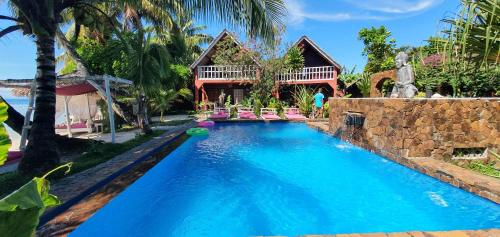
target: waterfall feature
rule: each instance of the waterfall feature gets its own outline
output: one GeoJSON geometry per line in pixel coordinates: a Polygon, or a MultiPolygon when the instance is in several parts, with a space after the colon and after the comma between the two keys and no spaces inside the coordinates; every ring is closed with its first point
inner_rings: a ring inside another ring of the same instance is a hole
{"type": "Polygon", "coordinates": [[[336,135],[343,140],[350,142],[359,137],[360,137],[363,126],[364,125],[365,117],[362,113],[352,112],[345,112],[344,115],[345,113],[344,121],[340,129],[337,131],[336,135]]]}

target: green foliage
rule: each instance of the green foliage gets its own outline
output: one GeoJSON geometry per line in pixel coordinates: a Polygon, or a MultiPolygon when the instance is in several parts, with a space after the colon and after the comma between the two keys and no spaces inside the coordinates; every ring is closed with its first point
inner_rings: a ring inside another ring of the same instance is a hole
{"type": "Polygon", "coordinates": [[[225,107],[228,108],[231,106],[231,95],[227,95],[226,100],[224,104],[225,107]]]}
{"type": "Polygon", "coordinates": [[[274,97],[272,97],[269,102],[268,106],[266,107],[271,108],[272,108],[276,109],[276,113],[277,112],[279,116],[283,117],[284,115],[284,108],[287,107],[286,103],[277,99],[274,97]]]}
{"type": "Polygon", "coordinates": [[[395,39],[391,38],[391,32],[387,30],[384,26],[378,28],[372,27],[371,29],[363,28],[359,31],[358,35],[358,39],[363,41],[364,44],[363,55],[368,57],[368,61],[363,71],[371,74],[387,70],[394,68],[395,46],[395,39]]]}
{"type": "Polygon", "coordinates": [[[294,46],[290,48],[285,56],[285,67],[290,70],[296,72],[294,71],[299,71],[303,69],[305,60],[302,54],[302,50],[298,47],[294,46]]]}
{"type": "Polygon", "coordinates": [[[498,0],[461,0],[461,8],[454,18],[448,18],[443,20],[447,25],[443,32],[447,38],[443,43],[445,44],[444,53],[450,61],[455,61],[461,64],[462,67],[466,67],[466,64],[474,64],[475,67],[486,68],[490,66],[498,66],[500,58],[500,8],[498,0]]]}
{"type": "Polygon", "coordinates": [[[305,86],[300,86],[297,91],[293,94],[293,97],[297,106],[299,109],[300,113],[306,116],[308,116],[312,113],[314,100],[314,95],[313,91],[309,89],[305,86]]]}
{"type": "Polygon", "coordinates": [[[381,91],[382,95],[387,96],[385,95],[390,95],[395,84],[396,83],[392,80],[385,80],[382,85],[382,87],[381,91]]]}
{"type": "Polygon", "coordinates": [[[325,118],[329,118],[329,102],[325,102],[327,103],[324,103],[323,108],[323,117],[325,118]]]}
{"type": "Polygon", "coordinates": [[[248,98],[244,98],[240,103],[241,106],[246,107],[252,107],[253,100],[252,97],[246,97],[248,98]]]}
{"type": "Polygon", "coordinates": [[[258,100],[262,105],[268,105],[269,101],[272,96],[273,92],[275,89],[275,84],[273,74],[270,73],[266,71],[263,71],[262,75],[259,81],[255,83],[252,85],[251,96],[254,102],[258,100]]]}
{"type": "Polygon", "coordinates": [[[363,96],[364,97],[368,97],[370,96],[371,84],[371,80],[369,74],[364,73],[362,76],[356,83],[357,86],[361,92],[363,96]]]}
{"type": "Polygon", "coordinates": [[[254,113],[256,116],[260,116],[261,114],[261,108],[263,108],[264,107],[260,99],[259,98],[255,98],[254,100],[254,104],[253,109],[254,107],[254,113]]]}
{"type": "Polygon", "coordinates": [[[3,165],[7,158],[8,152],[9,149],[11,145],[11,141],[3,123],[4,122],[8,119],[8,115],[7,110],[8,110],[8,106],[5,102],[0,100],[0,165],[3,165]]]}
{"type": "Polygon", "coordinates": [[[476,171],[485,175],[497,178],[500,178],[500,170],[495,169],[494,164],[494,162],[490,162],[485,164],[480,161],[471,161],[468,166],[469,169],[476,171]]]}
{"type": "Polygon", "coordinates": [[[184,100],[182,99],[188,100],[192,99],[192,94],[191,89],[183,88],[179,90],[170,89],[168,90],[159,90],[155,93],[151,99],[151,105],[153,109],[160,112],[160,121],[162,121],[164,113],[171,109],[173,103],[184,100]]]}
{"type": "Polygon", "coordinates": [[[50,184],[46,177],[56,171],[63,168],[67,168],[66,173],[70,171],[71,163],[69,163],[53,169],[40,178],[36,177],[0,201],[0,229],[0,233],[6,236],[29,237],[34,236],[36,228],[39,222],[39,218],[44,212],[46,208],[61,204],[59,200],[56,196],[49,194],[50,184]]]}
{"type": "Polygon", "coordinates": [[[500,96],[500,66],[495,66],[497,67],[486,69],[479,69],[478,71],[474,71],[467,81],[464,84],[464,91],[467,91],[467,95],[476,97],[481,96],[493,97],[494,96],[500,96]]]}
{"type": "Polygon", "coordinates": [[[215,47],[216,52],[211,58],[215,65],[253,65],[255,64],[252,57],[254,53],[251,51],[245,49],[237,44],[232,36],[227,36],[216,44],[215,47]]]}
{"type": "Polygon", "coordinates": [[[355,73],[356,66],[349,70],[346,66],[343,66],[342,72],[339,76],[339,80],[343,81],[345,84],[346,85],[348,86],[354,83],[360,78],[361,78],[361,74],[359,73],[355,73]]]}

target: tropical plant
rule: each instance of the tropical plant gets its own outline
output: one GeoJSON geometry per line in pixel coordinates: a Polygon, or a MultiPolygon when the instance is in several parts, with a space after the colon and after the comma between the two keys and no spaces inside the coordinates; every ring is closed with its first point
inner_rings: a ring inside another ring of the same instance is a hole
{"type": "Polygon", "coordinates": [[[156,110],[160,112],[160,121],[163,121],[163,117],[164,113],[171,109],[173,103],[181,101],[184,99],[189,101],[192,97],[192,91],[186,88],[181,89],[177,91],[173,89],[165,90],[160,90],[154,94],[154,95],[151,99],[151,106],[156,110]]]}
{"type": "Polygon", "coordinates": [[[305,86],[299,86],[297,92],[293,94],[293,96],[295,103],[299,109],[300,113],[306,116],[308,116],[312,113],[314,100],[314,96],[313,91],[309,89],[305,86]]]}
{"type": "Polygon", "coordinates": [[[69,163],[58,167],[50,171],[41,177],[35,177],[30,181],[6,197],[0,200],[0,221],[0,233],[5,236],[28,237],[35,236],[35,231],[38,225],[40,216],[43,214],[46,208],[52,207],[60,204],[61,202],[56,196],[49,194],[50,184],[47,178],[49,175],[65,167],[67,174],[70,170],[72,163],[69,163]]]}
{"type": "Polygon", "coordinates": [[[267,107],[276,109],[276,111],[278,114],[278,115],[283,117],[284,115],[284,108],[288,106],[287,105],[284,101],[281,101],[274,97],[272,97],[269,101],[268,105],[267,107]]]}
{"type": "Polygon", "coordinates": [[[298,46],[294,46],[290,48],[285,56],[285,67],[289,70],[293,71],[294,72],[302,70],[304,67],[305,60],[303,54],[302,56],[302,51],[298,46]]]}
{"type": "Polygon", "coordinates": [[[496,0],[461,0],[461,8],[455,18],[449,18],[442,20],[449,25],[443,32],[446,37],[445,46],[446,57],[450,60],[455,60],[461,62],[462,66],[468,63],[473,63],[486,68],[493,65],[498,66],[500,59],[500,3],[496,0]]]}
{"type": "Polygon", "coordinates": [[[213,39],[212,36],[202,33],[208,27],[200,25],[195,25],[192,13],[188,12],[178,12],[175,16],[170,27],[159,33],[158,38],[168,49],[174,59],[175,63],[191,64],[203,51],[201,45],[210,43],[213,39]]]}
{"type": "MultiPolygon", "coordinates": [[[[35,40],[37,48],[37,65],[38,71],[35,79],[37,86],[34,118],[29,136],[29,142],[19,169],[26,173],[42,173],[56,166],[59,162],[59,155],[55,141],[55,80],[56,76],[55,67],[55,40],[58,24],[62,23],[62,15],[65,11],[76,10],[84,6],[98,10],[97,5],[102,1],[82,0],[67,1],[53,0],[9,0],[13,7],[13,16],[0,16],[0,19],[11,21],[15,24],[0,31],[0,37],[17,30],[23,30],[24,34],[32,36],[35,40]]],[[[243,26],[250,37],[261,37],[268,43],[272,43],[276,32],[276,28],[282,26],[285,9],[283,0],[246,0],[242,1],[224,0],[217,1],[181,0],[140,1],[122,1],[118,0],[106,2],[106,4],[115,3],[120,4],[125,3],[136,7],[144,13],[149,9],[153,10],[172,9],[174,5],[182,9],[192,10],[195,17],[206,19],[235,26],[243,26]],[[141,3],[152,3],[151,7],[141,3]]],[[[133,22],[141,24],[141,18],[133,17],[133,22]]],[[[164,23],[163,15],[158,15],[160,21],[164,23]]],[[[132,16],[138,16],[141,14],[132,14],[132,16]]],[[[162,24],[153,24],[158,27],[162,24]]]]}
{"type": "Polygon", "coordinates": [[[8,153],[8,151],[11,145],[11,141],[3,123],[7,120],[8,116],[8,107],[6,103],[1,98],[0,103],[0,166],[3,165],[6,160],[8,153]]]}
{"type": "Polygon", "coordinates": [[[343,65],[342,72],[339,76],[339,80],[341,80],[347,86],[351,85],[357,81],[361,76],[360,76],[361,74],[355,72],[356,68],[356,66],[355,65],[352,69],[348,69],[345,65],[344,67],[343,65]]]}
{"type": "Polygon", "coordinates": [[[253,101],[252,97],[246,97],[240,102],[241,106],[246,107],[252,107],[253,101]]]}
{"type": "Polygon", "coordinates": [[[329,118],[329,104],[328,100],[325,104],[324,102],[323,109],[323,117],[325,118],[329,118]]]}
{"type": "Polygon", "coordinates": [[[357,86],[364,98],[365,97],[370,97],[371,83],[370,75],[366,73],[363,73],[362,76],[356,83],[357,86]]]}
{"type": "MultiPolygon", "coordinates": [[[[443,45],[441,53],[444,57],[443,71],[448,75],[447,83],[453,87],[453,96],[472,95],[479,96],[478,92],[483,91],[484,85],[482,78],[491,78],[489,70],[497,71],[499,67],[500,53],[500,17],[499,10],[500,6],[497,0],[461,0],[461,8],[454,18],[449,18],[442,20],[448,25],[442,32],[445,36],[437,39],[435,43],[443,45]],[[481,89],[473,92],[467,91],[477,87],[481,87],[481,89]]],[[[487,89],[487,93],[482,95],[490,96],[491,89],[487,89]]],[[[497,77],[492,80],[499,80],[497,77]]],[[[493,94],[498,93],[497,89],[493,94]]]]}
{"type": "Polygon", "coordinates": [[[386,79],[382,84],[381,92],[383,96],[387,96],[390,95],[395,84],[396,83],[392,80],[390,79],[386,79]]]}
{"type": "Polygon", "coordinates": [[[388,28],[382,26],[378,28],[373,27],[369,29],[363,28],[359,31],[358,35],[358,39],[363,41],[364,44],[363,55],[368,57],[368,61],[363,71],[371,74],[387,70],[394,68],[395,46],[395,39],[391,38],[391,32],[386,29],[388,28]]]}
{"type": "Polygon", "coordinates": [[[228,35],[228,36],[218,42],[215,46],[216,52],[211,58],[215,65],[254,65],[254,51],[247,49],[242,46],[238,45],[232,35],[228,35]]]}

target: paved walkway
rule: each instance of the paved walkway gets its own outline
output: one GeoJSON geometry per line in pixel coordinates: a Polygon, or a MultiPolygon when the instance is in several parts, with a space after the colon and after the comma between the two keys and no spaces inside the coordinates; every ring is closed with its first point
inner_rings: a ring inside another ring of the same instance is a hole
{"type": "MultiPolygon", "coordinates": [[[[107,143],[111,143],[111,133],[86,133],[82,134],[78,134],[72,137],[86,139],[90,139],[98,141],[106,142],[107,143]]],[[[135,129],[133,130],[121,132],[117,132],[115,135],[115,142],[118,143],[123,143],[133,139],[142,132],[141,131],[140,129],[135,129]]]]}
{"type": "Polygon", "coordinates": [[[92,168],[59,180],[51,185],[51,193],[59,197],[60,200],[64,202],[78,195],[83,191],[96,184],[100,181],[108,176],[134,162],[148,152],[163,144],[165,141],[182,133],[187,129],[195,125],[194,123],[187,123],[169,131],[168,131],[161,135],[126,152],[111,159],[92,168]]]}
{"type": "MultiPolygon", "coordinates": [[[[190,115],[182,114],[180,115],[167,115],[163,116],[163,120],[162,122],[176,121],[181,120],[186,120],[191,119],[193,118],[188,116],[190,115]]],[[[160,121],[160,117],[158,116],[156,116],[151,118],[151,121],[155,122],[159,122],[160,121]]]]}
{"type": "Polygon", "coordinates": [[[431,232],[423,232],[417,231],[411,232],[389,233],[382,233],[360,234],[349,234],[327,235],[306,235],[302,237],[500,237],[500,229],[492,229],[490,230],[464,231],[453,231],[431,232]]]}

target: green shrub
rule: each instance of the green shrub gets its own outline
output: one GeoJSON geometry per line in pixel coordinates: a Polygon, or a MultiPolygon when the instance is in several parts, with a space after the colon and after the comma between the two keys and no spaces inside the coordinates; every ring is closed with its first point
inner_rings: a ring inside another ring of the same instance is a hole
{"type": "Polygon", "coordinates": [[[0,221],[0,233],[5,236],[28,237],[35,236],[35,230],[38,225],[40,216],[43,214],[46,208],[55,206],[61,203],[56,196],[49,194],[50,184],[46,177],[56,171],[63,168],[67,168],[66,173],[70,171],[71,163],[68,163],[48,172],[48,173],[41,177],[36,177],[6,197],[0,200],[0,221]]]}
{"type": "Polygon", "coordinates": [[[293,97],[297,106],[299,109],[300,113],[301,113],[306,116],[309,116],[312,112],[314,100],[314,96],[313,91],[304,86],[299,86],[297,92],[294,93],[293,97]]]}

